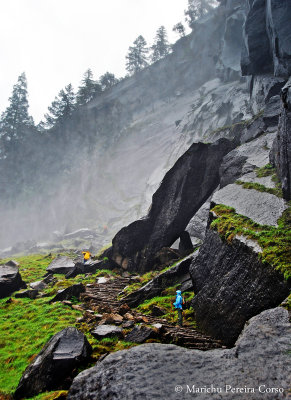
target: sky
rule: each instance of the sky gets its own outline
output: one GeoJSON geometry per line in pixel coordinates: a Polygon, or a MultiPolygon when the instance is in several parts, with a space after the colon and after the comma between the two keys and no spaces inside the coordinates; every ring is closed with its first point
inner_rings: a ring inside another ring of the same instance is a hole
{"type": "Polygon", "coordinates": [[[184,22],[184,11],[187,7],[188,0],[0,0],[0,52],[1,56],[0,71],[0,114],[6,109],[13,86],[22,72],[26,73],[28,83],[29,103],[29,111],[37,124],[41,120],[48,107],[62,88],[71,83],[77,89],[84,73],[88,68],[92,70],[95,80],[107,71],[114,73],[118,78],[126,75],[125,64],[125,57],[129,47],[139,35],[143,35],[149,45],[151,45],[157,30],[162,24],[166,27],[170,42],[175,42],[179,37],[172,31],[172,27],[178,22],[184,22]]]}

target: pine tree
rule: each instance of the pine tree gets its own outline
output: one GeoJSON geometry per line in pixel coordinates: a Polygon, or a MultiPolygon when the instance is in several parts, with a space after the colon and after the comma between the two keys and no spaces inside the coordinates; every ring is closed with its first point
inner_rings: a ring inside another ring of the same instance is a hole
{"type": "Polygon", "coordinates": [[[45,114],[45,127],[50,128],[59,123],[72,114],[76,106],[76,98],[71,83],[64,88],[59,93],[55,98],[50,107],[48,107],[49,113],[45,114]]]}
{"type": "Polygon", "coordinates": [[[217,0],[188,0],[188,8],[184,12],[186,18],[185,19],[188,23],[188,25],[192,28],[196,20],[200,19],[204,16],[217,5],[217,0]]]}
{"type": "Polygon", "coordinates": [[[115,76],[115,75],[109,72],[106,72],[105,74],[100,77],[99,81],[101,85],[103,91],[105,91],[107,90],[119,82],[119,81],[115,76]]]}
{"type": "Polygon", "coordinates": [[[152,52],[151,59],[152,62],[155,62],[165,57],[170,51],[170,46],[168,42],[166,30],[164,26],[162,26],[156,31],[155,41],[154,43],[151,47],[152,52]]]}
{"type": "Polygon", "coordinates": [[[81,86],[79,87],[77,95],[77,105],[83,105],[87,104],[90,100],[92,100],[94,96],[102,91],[101,87],[97,82],[93,80],[93,75],[91,69],[88,69],[84,74],[81,82],[81,86]]]}
{"type": "Polygon", "coordinates": [[[147,61],[148,51],[147,44],[144,38],[140,35],[129,48],[128,54],[126,56],[127,61],[126,63],[126,67],[127,71],[131,74],[133,74],[140,71],[148,65],[148,59],[147,61]]]}
{"type": "Polygon", "coordinates": [[[29,104],[28,103],[27,82],[25,73],[22,73],[18,78],[17,83],[13,87],[12,95],[9,99],[9,105],[6,110],[2,113],[0,123],[1,152],[2,156],[12,148],[13,148],[17,141],[23,140],[29,130],[35,126],[32,117],[28,113],[29,104]]]}
{"type": "Polygon", "coordinates": [[[185,29],[184,25],[181,22],[177,23],[175,26],[174,24],[173,31],[179,34],[181,36],[179,37],[184,37],[185,35],[185,29]]]}

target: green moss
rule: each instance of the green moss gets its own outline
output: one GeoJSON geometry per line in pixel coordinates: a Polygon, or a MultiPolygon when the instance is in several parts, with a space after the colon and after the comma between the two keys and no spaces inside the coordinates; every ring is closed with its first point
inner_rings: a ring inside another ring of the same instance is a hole
{"type": "Polygon", "coordinates": [[[276,171],[271,164],[268,164],[263,167],[256,169],[256,172],[255,170],[257,177],[259,177],[260,178],[270,176],[276,173],[276,171]]]}
{"type": "Polygon", "coordinates": [[[75,319],[81,315],[80,312],[69,308],[60,303],[48,304],[48,298],[41,298],[33,301],[29,299],[12,299],[11,303],[6,304],[6,299],[0,300],[0,384],[1,390],[5,393],[10,393],[14,391],[23,372],[28,365],[39,352],[48,340],[55,334],[66,327],[75,325],[75,319]]]}
{"type": "MultiPolygon", "coordinates": [[[[59,302],[48,304],[50,298],[60,290],[80,282],[86,284],[95,282],[98,276],[114,277],[118,274],[108,270],[100,270],[86,278],[82,274],[73,279],[65,279],[64,275],[56,274],[57,282],[43,291],[48,296],[43,298],[38,298],[34,300],[26,299],[16,299],[12,297],[12,302],[6,304],[7,299],[0,299],[0,389],[1,387],[0,400],[4,393],[8,395],[14,391],[24,370],[51,337],[61,330],[69,326],[81,326],[75,322],[77,317],[81,316],[81,312],[73,309],[59,302]]],[[[51,255],[45,256],[37,254],[36,255],[22,256],[14,259],[20,263],[20,272],[25,282],[31,282],[42,279],[47,267],[56,255],[51,255]]],[[[43,400],[56,399],[60,392],[52,392],[48,394],[43,394],[36,398],[43,400]]],[[[83,332],[88,333],[93,326],[89,327],[83,323],[83,332]]],[[[3,263],[8,260],[2,260],[3,263]]]]}
{"type": "Polygon", "coordinates": [[[237,179],[236,184],[243,186],[243,188],[248,189],[254,189],[258,191],[263,192],[269,193],[281,198],[283,197],[282,191],[281,187],[273,188],[268,188],[261,184],[257,183],[246,182],[238,180],[237,179]]]}
{"type": "Polygon", "coordinates": [[[262,253],[258,256],[262,258],[262,263],[267,263],[284,275],[285,279],[289,279],[291,275],[291,206],[286,210],[278,221],[278,227],[263,225],[259,225],[247,217],[237,214],[233,208],[222,205],[217,205],[210,211],[213,211],[217,217],[211,224],[211,228],[217,231],[223,239],[231,242],[236,235],[243,235],[257,242],[262,249],[262,253]]]}
{"type": "MultiPolygon", "coordinates": [[[[163,316],[168,322],[175,323],[177,320],[177,312],[172,305],[175,301],[176,286],[172,286],[174,287],[169,288],[164,291],[162,296],[158,296],[151,299],[147,300],[138,306],[137,309],[140,313],[141,312],[146,315],[151,315],[151,310],[153,306],[157,306],[165,310],[165,314],[163,316]]],[[[197,325],[194,319],[194,311],[190,309],[183,311],[183,317],[184,322],[183,322],[185,326],[191,326],[193,327],[197,325]]],[[[190,302],[194,296],[194,293],[185,292],[183,295],[185,301],[190,302]]]]}

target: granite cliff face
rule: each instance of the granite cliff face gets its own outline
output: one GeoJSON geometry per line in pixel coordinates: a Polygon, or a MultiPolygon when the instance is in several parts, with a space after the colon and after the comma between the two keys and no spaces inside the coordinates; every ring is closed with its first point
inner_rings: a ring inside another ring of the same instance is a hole
{"type": "MultiPolygon", "coordinates": [[[[48,240],[48,233],[56,230],[67,233],[86,226],[95,229],[107,225],[108,231],[92,241],[96,248],[108,243],[121,227],[145,215],[150,205],[151,198],[166,173],[193,142],[211,142],[229,135],[227,131],[217,132],[218,128],[246,119],[252,118],[253,112],[249,102],[249,94],[246,80],[240,77],[240,44],[242,40],[242,28],[245,17],[245,1],[236,1],[233,8],[232,1],[223,5],[196,26],[195,31],[175,44],[172,54],[133,77],[126,79],[79,110],[60,128],[56,128],[50,137],[40,138],[39,148],[33,160],[39,154],[41,161],[38,171],[39,181],[37,193],[27,198],[19,192],[13,199],[15,204],[10,207],[7,201],[0,205],[0,217],[5,230],[0,230],[0,247],[8,246],[19,240],[34,239],[48,240]]],[[[35,174],[36,168],[32,162],[31,169],[35,174]]]]}

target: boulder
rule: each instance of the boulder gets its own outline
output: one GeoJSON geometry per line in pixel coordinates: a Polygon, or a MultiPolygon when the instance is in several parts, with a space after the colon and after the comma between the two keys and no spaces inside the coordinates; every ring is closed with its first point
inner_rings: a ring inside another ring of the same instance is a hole
{"type": "Polygon", "coordinates": [[[131,293],[122,299],[131,307],[136,307],[147,299],[152,298],[161,294],[163,290],[176,284],[181,283],[189,279],[189,268],[192,261],[196,258],[198,253],[196,251],[181,261],[171,268],[160,274],[139,289],[131,293]]]}
{"type": "Polygon", "coordinates": [[[24,397],[33,397],[42,392],[68,388],[73,377],[72,375],[80,365],[89,360],[92,349],[84,334],[72,327],[68,327],[59,332],[51,338],[41,351],[35,358],[31,364],[27,367],[18,385],[14,395],[14,399],[21,399],[24,397]]]}
{"type": "Polygon", "coordinates": [[[124,340],[128,342],[139,343],[144,343],[146,340],[154,338],[156,336],[156,332],[152,329],[143,325],[139,325],[141,326],[135,326],[130,333],[129,333],[125,336],[124,340]]]}
{"type": "Polygon", "coordinates": [[[98,362],[95,366],[80,373],[74,380],[68,394],[67,400],[116,399],[163,399],[176,400],[180,398],[191,398],[196,397],[202,400],[219,400],[226,398],[247,400],[263,398],[269,400],[288,398],[288,390],[291,383],[290,378],[291,374],[290,359],[290,325],[288,321],[288,312],[282,308],[277,308],[265,311],[249,321],[234,348],[208,351],[191,350],[173,345],[153,343],[145,344],[121,351],[109,354],[102,362],[98,362]],[[205,388],[205,392],[195,393],[192,388],[205,388]],[[268,392],[265,388],[277,388],[277,392],[268,392]],[[240,393],[231,392],[236,388],[243,388],[240,393]]]}
{"type": "Polygon", "coordinates": [[[24,291],[16,293],[15,294],[14,298],[26,298],[35,299],[37,296],[39,292],[35,289],[31,289],[30,291],[29,289],[24,291]]]}
{"type": "Polygon", "coordinates": [[[277,226],[277,220],[281,217],[283,212],[287,207],[286,201],[272,194],[265,192],[261,192],[254,189],[244,189],[241,185],[235,184],[230,184],[225,187],[214,194],[212,201],[213,205],[218,204],[223,204],[227,206],[235,208],[237,214],[241,214],[251,219],[259,224],[264,225],[277,226]]]}
{"type": "Polygon", "coordinates": [[[287,200],[291,200],[291,140],[290,136],[291,126],[291,77],[282,90],[281,95],[282,101],[281,110],[281,114],[279,122],[278,130],[278,134],[274,143],[270,156],[270,160],[273,165],[275,165],[282,184],[283,197],[287,200]]]}
{"type": "Polygon", "coordinates": [[[75,263],[69,257],[65,256],[59,256],[54,259],[46,269],[48,273],[62,274],[66,274],[75,268],[75,263]]]}
{"type": "Polygon", "coordinates": [[[0,265],[0,298],[8,297],[9,296],[14,292],[27,287],[24,281],[23,281],[19,272],[19,268],[11,262],[8,262],[8,264],[0,265]]]}
{"type": "Polygon", "coordinates": [[[43,281],[36,281],[31,283],[28,285],[32,288],[31,289],[39,291],[44,290],[48,285],[43,281]]]}
{"type": "Polygon", "coordinates": [[[96,339],[100,340],[104,338],[113,337],[123,338],[122,328],[118,327],[114,325],[97,325],[94,330],[91,331],[91,333],[96,339]]]}
{"type": "Polygon", "coordinates": [[[76,297],[79,301],[80,295],[80,294],[85,292],[85,286],[81,283],[79,283],[71,286],[60,291],[48,302],[52,303],[57,301],[70,300],[72,297],[76,297]]]}
{"type": "Polygon", "coordinates": [[[143,273],[149,270],[152,266],[156,253],[164,247],[169,247],[178,239],[195,213],[207,199],[217,186],[219,182],[219,175],[218,170],[223,157],[235,146],[235,143],[223,138],[211,144],[194,143],[178,160],[165,176],[160,186],[153,196],[152,205],[148,214],[144,219],[139,220],[120,230],[113,239],[111,253],[113,260],[129,272],[136,271],[143,273]]]}
{"type": "Polygon", "coordinates": [[[255,242],[238,236],[229,243],[221,239],[217,232],[209,229],[204,242],[197,257],[191,265],[190,272],[193,282],[195,296],[192,301],[192,305],[195,311],[195,318],[200,329],[212,336],[223,341],[226,345],[233,345],[247,320],[265,309],[279,305],[289,292],[289,287],[282,274],[266,263],[262,263],[258,255],[261,250],[255,242]]]}

